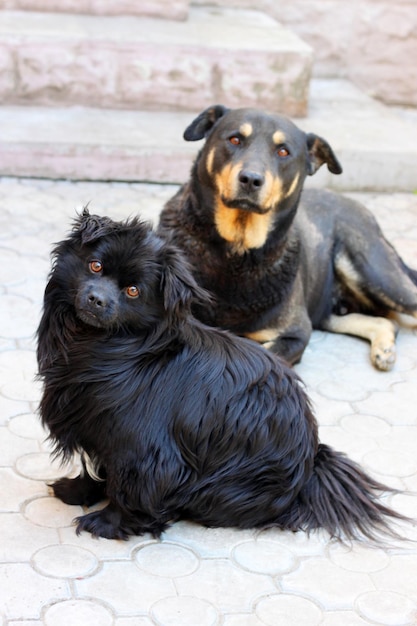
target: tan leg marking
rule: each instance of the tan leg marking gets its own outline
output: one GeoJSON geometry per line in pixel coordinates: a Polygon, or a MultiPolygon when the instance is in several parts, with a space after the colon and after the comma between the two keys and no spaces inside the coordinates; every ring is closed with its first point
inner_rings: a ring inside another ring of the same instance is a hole
{"type": "Polygon", "coordinates": [[[337,273],[345,284],[346,284],[353,293],[359,302],[361,302],[368,306],[372,305],[369,299],[362,291],[360,285],[361,278],[359,274],[350,259],[345,254],[341,253],[335,258],[335,265],[337,273]]]}
{"type": "Polygon", "coordinates": [[[396,311],[389,311],[389,318],[395,322],[400,326],[414,330],[417,330],[417,311],[413,312],[409,314],[403,313],[396,311]]]}
{"type": "Polygon", "coordinates": [[[262,330],[244,334],[246,335],[244,336],[257,342],[263,344],[267,342],[275,340],[278,334],[276,329],[264,329],[262,330]]]}
{"type": "Polygon", "coordinates": [[[331,315],[323,324],[323,328],[332,332],[357,336],[369,340],[371,344],[371,361],[376,368],[384,371],[388,371],[393,367],[396,358],[395,341],[396,328],[394,323],[387,318],[379,317],[373,317],[357,313],[352,313],[344,316],[331,315]]]}
{"type": "Polygon", "coordinates": [[[278,331],[275,329],[263,329],[265,330],[256,331],[251,333],[247,333],[243,336],[254,341],[262,345],[267,349],[271,349],[278,335],[278,331]]]}

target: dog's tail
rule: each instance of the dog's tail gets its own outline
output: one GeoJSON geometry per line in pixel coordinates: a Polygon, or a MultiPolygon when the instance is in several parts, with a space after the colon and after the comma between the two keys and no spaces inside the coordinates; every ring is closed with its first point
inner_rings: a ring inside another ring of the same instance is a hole
{"type": "Polygon", "coordinates": [[[382,503],[378,497],[384,492],[398,493],[371,478],[359,465],[352,461],[342,453],[336,451],[325,445],[319,444],[312,475],[301,491],[289,514],[288,527],[308,531],[320,528],[326,529],[332,537],[341,540],[347,540],[365,538],[378,541],[384,535],[399,538],[398,534],[393,530],[389,522],[394,519],[411,521],[382,503]]]}

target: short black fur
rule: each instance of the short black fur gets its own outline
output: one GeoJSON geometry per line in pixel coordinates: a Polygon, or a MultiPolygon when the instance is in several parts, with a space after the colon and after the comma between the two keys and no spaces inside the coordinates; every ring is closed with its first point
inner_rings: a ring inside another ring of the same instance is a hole
{"type": "Polygon", "coordinates": [[[155,235],[150,227],[138,220],[116,222],[83,212],[69,237],[56,246],[52,271],[45,291],[44,310],[38,331],[39,374],[44,386],[40,407],[41,422],[49,429],[55,455],[67,459],[80,452],[84,466],[78,478],[62,478],[53,484],[54,494],[66,503],[88,506],[107,498],[107,506],[77,518],[77,533],[85,530],[96,536],[121,539],[147,532],[157,536],[180,517],[211,526],[250,528],[275,526],[296,531],[323,528],[336,538],[375,537],[379,531],[390,532],[389,520],[402,517],[379,501],[380,492],[390,490],[369,477],[347,457],[318,442],[317,424],[308,399],[295,373],[278,358],[255,343],[199,323],[190,314],[192,301],[204,301],[208,295],[196,284],[181,253],[155,235]]]}

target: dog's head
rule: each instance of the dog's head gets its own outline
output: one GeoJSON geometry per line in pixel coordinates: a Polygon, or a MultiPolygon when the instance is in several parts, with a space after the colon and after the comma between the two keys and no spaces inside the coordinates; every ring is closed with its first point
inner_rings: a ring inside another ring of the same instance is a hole
{"type": "Polygon", "coordinates": [[[296,206],[306,176],[314,174],[324,162],[332,173],[340,174],[342,169],[329,144],[322,138],[312,133],[306,134],[285,117],[266,113],[255,109],[241,109],[231,110],[217,104],[203,111],[185,130],[184,137],[188,142],[206,138],[206,142],[196,162],[198,182],[212,193],[215,210],[214,219],[220,235],[227,240],[235,241],[242,223],[250,223],[248,247],[258,247],[263,244],[266,236],[273,224],[273,215],[296,206]]]}
{"type": "Polygon", "coordinates": [[[54,249],[54,265],[46,291],[45,301],[68,304],[75,313],[75,318],[88,326],[110,331],[122,328],[134,330],[149,328],[167,318],[171,322],[186,317],[189,313],[192,301],[205,299],[208,295],[197,286],[185,261],[178,250],[168,245],[155,234],[150,226],[136,218],[122,222],[116,222],[108,218],[90,214],[86,208],[75,221],[73,230],[69,237],[54,249]]]}

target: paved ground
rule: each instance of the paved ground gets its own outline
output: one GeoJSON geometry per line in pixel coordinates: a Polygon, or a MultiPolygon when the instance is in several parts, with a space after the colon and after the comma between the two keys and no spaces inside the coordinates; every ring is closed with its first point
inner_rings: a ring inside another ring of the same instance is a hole
{"type": "MultiPolygon", "coordinates": [[[[356,626],[374,624],[397,626],[417,624],[417,544],[410,541],[384,549],[355,544],[351,549],[330,542],[323,534],[307,536],[272,530],[265,532],[207,529],[188,523],[177,523],[157,542],[146,536],[124,542],[92,539],[89,535],[76,536],[70,521],[81,512],[80,507],[64,505],[49,495],[45,482],[64,473],[51,459],[35,412],[41,389],[33,379],[36,370],[33,335],[37,326],[52,244],[65,236],[75,209],[90,200],[93,211],[121,219],[136,213],[155,220],[164,200],[172,194],[174,187],[128,184],[76,183],[3,179],[0,186],[0,626],[152,626],[356,626]]],[[[357,339],[316,332],[298,370],[303,377],[316,406],[322,440],[344,450],[376,476],[393,486],[417,491],[417,330],[402,328],[398,337],[398,361],[392,373],[378,373],[370,366],[368,345],[357,339]]],[[[363,201],[376,213],[385,231],[409,263],[417,267],[417,194],[382,195],[362,194],[363,201]]],[[[392,504],[405,513],[417,517],[417,496],[394,496],[392,504]]],[[[417,541],[417,528],[403,527],[408,538],[417,541]]]]}

